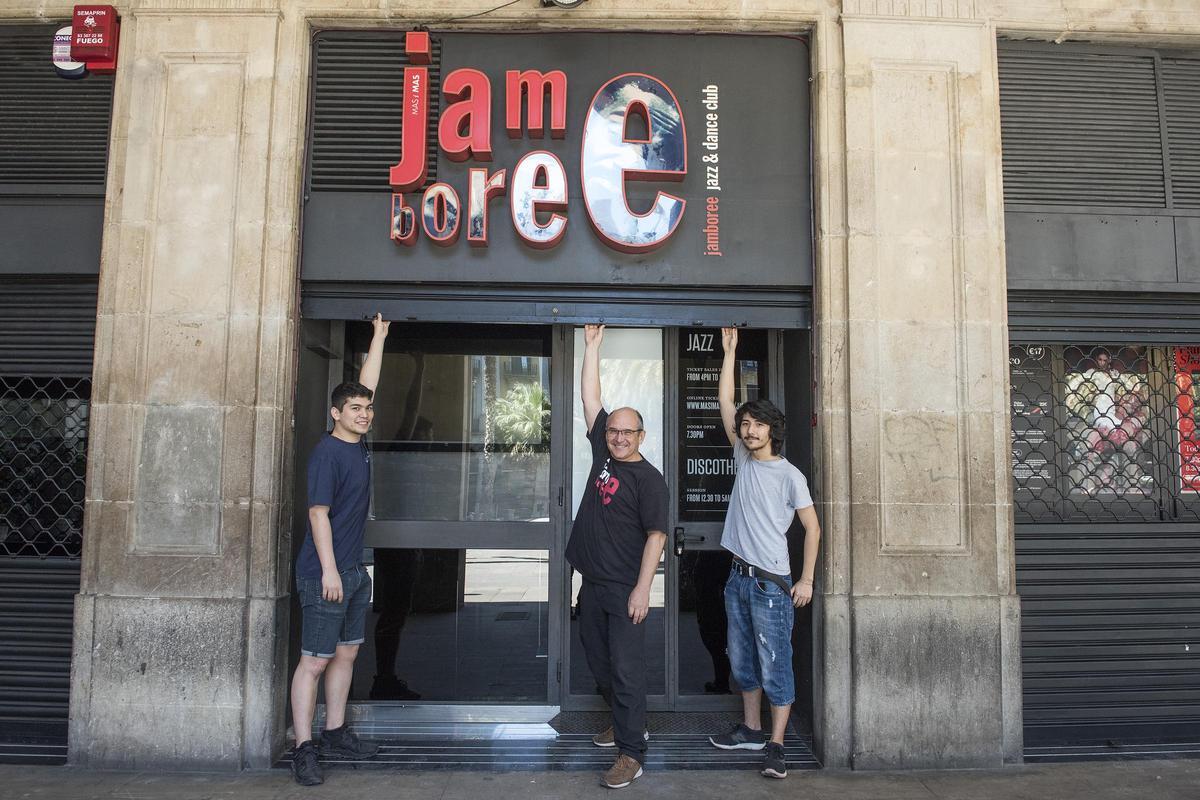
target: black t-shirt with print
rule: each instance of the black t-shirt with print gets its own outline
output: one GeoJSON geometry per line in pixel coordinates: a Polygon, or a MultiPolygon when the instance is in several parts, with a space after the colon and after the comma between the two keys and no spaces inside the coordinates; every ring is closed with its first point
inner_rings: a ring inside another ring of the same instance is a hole
{"type": "Polygon", "coordinates": [[[566,551],[567,560],[587,579],[596,582],[635,586],[648,531],[666,532],[668,521],[668,489],[662,474],[646,460],[624,462],[611,458],[605,438],[607,411],[601,409],[588,435],[594,458],[566,551]]]}

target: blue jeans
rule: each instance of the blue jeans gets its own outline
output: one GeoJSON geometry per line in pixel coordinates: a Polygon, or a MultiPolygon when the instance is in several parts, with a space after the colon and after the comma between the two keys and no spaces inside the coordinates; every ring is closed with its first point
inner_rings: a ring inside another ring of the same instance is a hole
{"type": "Polygon", "coordinates": [[[330,602],[322,597],[321,577],[309,578],[297,576],[296,582],[302,612],[301,654],[321,658],[333,658],[337,646],[362,644],[365,639],[365,623],[371,595],[371,579],[362,564],[340,571],[343,593],[342,602],[330,602]]]}
{"type": "MultiPolygon", "coordinates": [[[[794,618],[794,609],[790,594],[769,580],[745,576],[731,570],[724,592],[728,622],[727,635],[732,677],[743,692],[762,688],[771,706],[786,706],[794,703],[795,695],[791,637],[794,618]]],[[[784,580],[791,586],[790,578],[784,580]]]]}

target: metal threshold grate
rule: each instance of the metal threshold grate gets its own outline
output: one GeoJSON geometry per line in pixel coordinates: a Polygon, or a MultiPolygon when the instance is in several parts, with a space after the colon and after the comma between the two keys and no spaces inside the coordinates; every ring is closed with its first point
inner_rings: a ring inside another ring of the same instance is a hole
{"type": "MultiPolygon", "coordinates": [[[[515,725],[511,723],[435,724],[424,721],[408,725],[392,720],[382,723],[363,722],[353,725],[358,735],[378,741],[382,748],[376,759],[359,762],[322,760],[322,764],[369,769],[424,770],[490,770],[601,771],[608,768],[616,755],[612,748],[598,748],[591,743],[591,735],[607,724],[607,713],[569,713],[556,716],[548,725],[515,725]]],[[[648,719],[651,737],[646,766],[650,770],[734,770],[755,768],[762,763],[763,753],[743,750],[721,751],[710,746],[707,736],[726,729],[737,717],[731,714],[679,714],[651,713],[648,719]]],[[[797,770],[821,768],[811,749],[811,738],[790,732],[786,740],[789,768],[797,770]]],[[[287,753],[275,765],[281,769],[290,766],[287,753]]]]}

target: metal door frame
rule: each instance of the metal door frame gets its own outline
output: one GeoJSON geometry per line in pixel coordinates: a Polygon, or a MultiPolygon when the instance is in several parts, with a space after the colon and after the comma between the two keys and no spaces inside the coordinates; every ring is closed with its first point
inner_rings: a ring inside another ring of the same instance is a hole
{"type": "MultiPolygon", "coordinates": [[[[563,463],[569,465],[570,405],[554,399],[559,387],[564,358],[569,369],[571,357],[569,341],[564,355],[560,325],[543,325],[529,327],[550,328],[551,444],[549,484],[550,518],[548,522],[441,521],[429,520],[367,520],[365,534],[367,546],[379,535],[413,537],[416,541],[407,544],[415,548],[448,549],[481,548],[480,537],[486,536],[483,549],[547,550],[548,554],[548,607],[545,706],[527,702],[508,704],[493,702],[466,703],[452,700],[388,701],[350,701],[349,712],[355,720],[392,718],[397,715],[388,711],[389,705],[406,717],[418,706],[442,706],[454,720],[527,721],[531,714],[535,717],[545,716],[540,709],[558,705],[559,695],[557,653],[562,650],[563,631],[557,622],[554,608],[564,605],[561,593],[565,540],[563,530],[563,463]],[[555,512],[555,492],[559,513],[555,512]]],[[[345,320],[331,320],[325,398],[344,380],[346,335],[345,320]]],[[[498,323],[483,323],[484,327],[498,323]]]]}
{"type": "MultiPolygon", "coordinates": [[[[682,523],[679,518],[679,493],[672,490],[668,521],[668,541],[664,559],[665,581],[665,695],[649,695],[647,702],[648,711],[700,712],[705,711],[733,711],[741,708],[741,694],[719,695],[679,695],[679,622],[677,613],[679,578],[678,560],[673,551],[673,538],[676,527],[682,527],[692,535],[703,535],[706,539],[698,549],[719,551],[723,522],[682,523]]],[[[664,392],[663,470],[669,485],[676,486],[679,466],[679,336],[686,328],[672,326],[657,328],[663,332],[664,392]]],[[[562,668],[558,672],[561,708],[565,711],[605,711],[607,707],[599,696],[572,694],[570,690],[570,593],[564,559],[560,558],[559,589],[564,602],[555,616],[560,649],[557,654],[562,668]]],[[[557,397],[573,398],[576,376],[572,374],[574,361],[574,323],[556,326],[555,344],[564,351],[558,363],[571,368],[560,370],[553,386],[557,397]]],[[[785,400],[783,367],[784,329],[770,329],[768,337],[768,397],[783,405],[785,400]]],[[[559,452],[558,474],[562,477],[559,497],[572,498],[571,439],[567,439],[559,452]]],[[[562,539],[559,552],[564,549],[571,522],[570,503],[560,503],[562,539]]]]}
{"type": "MultiPolygon", "coordinates": [[[[704,536],[704,541],[691,546],[691,550],[718,551],[723,530],[723,522],[684,522],[680,520],[680,492],[673,491],[669,515],[671,532],[667,550],[667,622],[668,668],[667,684],[670,710],[680,712],[729,711],[742,709],[741,693],[725,695],[682,695],[679,690],[679,617],[676,611],[679,600],[680,569],[672,546],[676,528],[684,529],[686,536],[704,536]]],[[[680,425],[678,414],[680,397],[679,334],[684,328],[669,328],[669,344],[671,355],[665,366],[665,378],[668,408],[672,410],[666,420],[670,430],[664,442],[668,455],[666,459],[670,484],[677,483],[679,474],[678,458],[681,447],[679,439],[680,425]]],[[[785,404],[782,355],[783,347],[783,329],[769,329],[768,334],[767,370],[768,374],[767,397],[787,411],[785,404]]]]}

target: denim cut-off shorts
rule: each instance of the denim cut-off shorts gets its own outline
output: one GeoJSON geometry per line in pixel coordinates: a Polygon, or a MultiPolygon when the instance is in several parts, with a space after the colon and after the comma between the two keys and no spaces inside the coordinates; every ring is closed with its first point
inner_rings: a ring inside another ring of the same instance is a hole
{"type": "MultiPolygon", "coordinates": [[[[727,616],[728,655],[731,666],[732,677],[742,691],[751,691],[761,687],[772,706],[785,706],[793,703],[795,696],[791,637],[794,619],[794,609],[790,594],[771,581],[742,575],[732,569],[724,591],[727,616]]],[[[791,579],[784,577],[790,587],[791,579]]]]}
{"type": "Polygon", "coordinates": [[[321,578],[296,577],[297,589],[302,609],[301,653],[306,656],[333,658],[337,646],[362,644],[365,640],[366,615],[370,604],[372,581],[365,568],[359,565],[340,572],[343,594],[342,602],[331,602],[323,598],[321,578]]]}

